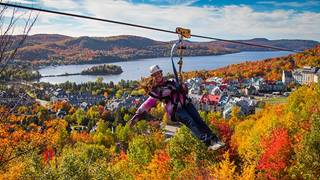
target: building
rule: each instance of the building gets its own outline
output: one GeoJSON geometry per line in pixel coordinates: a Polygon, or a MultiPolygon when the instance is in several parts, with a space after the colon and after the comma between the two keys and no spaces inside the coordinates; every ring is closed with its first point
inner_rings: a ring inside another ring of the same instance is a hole
{"type": "Polygon", "coordinates": [[[282,76],[282,80],[283,84],[287,85],[291,83],[292,82],[294,82],[294,78],[292,72],[290,71],[283,71],[282,76]]]}
{"type": "Polygon", "coordinates": [[[222,114],[223,118],[225,119],[229,119],[231,118],[232,110],[235,106],[239,107],[240,111],[238,115],[239,116],[243,115],[247,115],[255,113],[255,109],[257,102],[254,100],[253,100],[246,98],[242,97],[240,98],[233,98],[229,99],[229,100],[225,106],[223,111],[222,114]]]}
{"type": "Polygon", "coordinates": [[[210,94],[220,96],[222,93],[221,89],[217,86],[215,87],[209,92],[210,94]]]}
{"type": "Polygon", "coordinates": [[[220,100],[220,95],[219,95],[206,94],[202,96],[200,102],[204,104],[214,105],[218,105],[218,104],[220,100]]]}
{"type": "Polygon", "coordinates": [[[320,69],[317,67],[312,67],[306,66],[300,69],[295,69],[292,73],[292,75],[295,81],[296,82],[300,84],[304,84],[317,83],[319,81],[320,73],[320,69]]]}
{"type": "Polygon", "coordinates": [[[246,96],[255,95],[259,92],[257,90],[253,85],[250,85],[244,89],[244,93],[246,96]]]}

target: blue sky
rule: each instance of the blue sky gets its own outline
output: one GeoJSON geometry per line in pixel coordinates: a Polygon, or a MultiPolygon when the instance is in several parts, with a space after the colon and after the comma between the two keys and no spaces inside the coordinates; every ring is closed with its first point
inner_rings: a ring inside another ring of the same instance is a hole
{"type": "Polygon", "coordinates": [[[288,10],[292,9],[300,11],[308,11],[319,12],[320,10],[320,1],[318,0],[301,0],[297,1],[291,0],[280,0],[282,1],[276,0],[133,0],[129,1],[135,4],[142,4],[167,5],[178,5],[185,4],[191,6],[203,7],[204,6],[212,6],[221,7],[231,5],[245,5],[250,6],[254,9],[260,11],[271,11],[277,9],[281,9],[288,10]]]}
{"type": "MultiPolygon", "coordinates": [[[[6,1],[36,7],[57,10],[103,18],[129,22],[171,30],[178,26],[190,28],[193,34],[229,39],[246,39],[262,37],[270,39],[307,39],[320,41],[320,0],[258,0],[256,1],[250,0],[149,0],[10,0],[6,1]]],[[[41,13],[36,24],[33,28],[31,34],[44,33],[49,33],[62,34],[72,36],[101,36],[126,35],[135,35],[147,37],[158,40],[171,40],[176,39],[175,35],[168,34],[111,24],[41,13]]],[[[200,39],[191,39],[193,40],[200,41],[200,39]]]]}

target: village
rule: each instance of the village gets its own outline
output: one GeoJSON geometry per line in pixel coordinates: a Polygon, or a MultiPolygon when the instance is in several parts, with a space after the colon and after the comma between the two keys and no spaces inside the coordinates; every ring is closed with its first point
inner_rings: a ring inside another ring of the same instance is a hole
{"type": "MultiPolygon", "coordinates": [[[[232,117],[232,113],[235,108],[238,108],[237,117],[244,117],[259,111],[271,99],[286,99],[297,86],[313,83],[318,83],[320,72],[320,68],[310,67],[304,67],[290,71],[282,71],[282,81],[268,81],[261,77],[256,77],[248,79],[228,80],[218,77],[212,77],[205,80],[198,77],[185,80],[188,90],[188,96],[199,111],[206,112],[216,112],[224,119],[228,120],[232,117]]],[[[64,109],[60,109],[52,110],[51,105],[61,102],[86,112],[92,107],[97,105],[105,111],[115,114],[123,109],[134,111],[149,97],[142,93],[133,93],[133,91],[125,91],[120,94],[93,94],[91,91],[71,92],[62,88],[54,88],[55,86],[48,85],[44,86],[40,84],[27,84],[31,90],[25,91],[21,88],[18,90],[12,90],[13,85],[8,85],[10,91],[0,91],[0,104],[10,108],[14,110],[17,106],[31,106],[36,102],[47,108],[50,116],[61,119],[65,119],[69,112],[64,109]]],[[[92,125],[77,123],[79,124],[70,124],[69,131],[87,131],[94,132],[97,127],[96,123],[92,125]]],[[[164,126],[165,130],[165,135],[169,138],[173,136],[179,125],[171,121],[170,125],[164,126]]],[[[129,82],[122,81],[118,91],[126,85],[127,87],[131,86],[129,82]]],[[[115,126],[111,126],[113,132],[115,126]]],[[[11,112],[15,114],[19,112],[11,112]]],[[[124,117],[120,117],[122,120],[124,117]]]]}
{"type": "MultiPolygon", "coordinates": [[[[293,84],[300,85],[318,82],[320,74],[319,68],[311,67],[305,67],[292,71],[283,71],[281,81],[267,81],[260,77],[250,78],[251,79],[231,80],[227,81],[222,78],[214,77],[204,80],[198,77],[186,80],[185,82],[189,91],[189,96],[197,109],[206,112],[219,112],[225,120],[231,118],[231,113],[234,107],[238,107],[239,111],[238,116],[246,116],[255,113],[256,109],[264,105],[264,100],[269,98],[282,97],[287,97],[294,88],[293,84]]],[[[146,100],[147,96],[140,94],[133,95],[125,91],[120,97],[99,95],[92,95],[90,92],[74,93],[67,92],[60,88],[55,89],[51,87],[52,88],[38,90],[37,93],[38,97],[37,100],[43,101],[49,103],[53,103],[61,101],[65,101],[75,107],[81,108],[85,110],[96,104],[103,105],[105,110],[113,112],[123,107],[124,109],[137,108],[146,100]]],[[[25,104],[23,99],[16,97],[9,92],[0,92],[1,104],[12,105],[10,106],[16,105],[13,101],[15,100],[24,106],[34,102],[28,94],[20,92],[20,96],[27,100],[25,104]]],[[[60,109],[58,112],[54,112],[58,118],[62,118],[68,113],[60,109]]]]}

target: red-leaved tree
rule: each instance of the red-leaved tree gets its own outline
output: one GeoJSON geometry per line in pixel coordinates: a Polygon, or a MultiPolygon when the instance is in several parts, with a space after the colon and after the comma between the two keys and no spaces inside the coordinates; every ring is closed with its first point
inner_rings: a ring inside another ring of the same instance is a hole
{"type": "Polygon", "coordinates": [[[289,163],[290,157],[290,155],[292,151],[291,144],[288,133],[287,129],[283,128],[277,128],[275,129],[274,129],[269,137],[261,140],[261,145],[264,150],[258,163],[257,169],[262,171],[260,172],[263,172],[259,175],[265,176],[269,179],[279,179],[283,178],[284,174],[284,172],[289,163]]]}

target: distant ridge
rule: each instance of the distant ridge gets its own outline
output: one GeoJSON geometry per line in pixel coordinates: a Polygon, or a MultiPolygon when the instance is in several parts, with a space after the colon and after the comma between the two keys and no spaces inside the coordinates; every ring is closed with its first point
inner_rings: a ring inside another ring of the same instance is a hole
{"type": "MultiPolygon", "coordinates": [[[[78,37],[73,37],[56,34],[39,34],[28,36],[26,41],[22,48],[18,52],[16,59],[23,61],[29,61],[37,65],[68,64],[102,63],[118,61],[124,61],[145,58],[165,57],[169,55],[172,42],[168,42],[158,41],[143,37],[126,35],[107,37],[90,37],[86,36],[78,37]]],[[[187,41],[186,44],[188,49],[185,53],[186,56],[195,56],[216,55],[240,52],[243,51],[266,51],[270,49],[242,45],[216,41],[206,42],[195,42],[187,41]]],[[[307,40],[288,40],[284,39],[278,40],[270,40],[263,38],[254,38],[256,39],[244,40],[239,41],[288,48],[298,50],[304,50],[316,46],[320,42],[307,40]]]]}

